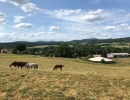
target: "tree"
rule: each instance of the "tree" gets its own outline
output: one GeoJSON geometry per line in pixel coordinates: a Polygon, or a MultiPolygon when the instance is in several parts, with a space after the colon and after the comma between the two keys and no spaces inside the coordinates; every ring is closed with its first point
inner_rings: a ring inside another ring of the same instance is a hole
{"type": "Polygon", "coordinates": [[[17,54],[17,52],[16,48],[13,48],[12,51],[13,54],[17,54]]]}
{"type": "Polygon", "coordinates": [[[20,52],[18,53],[22,53],[22,51],[26,50],[26,45],[22,43],[19,43],[15,45],[15,49],[18,51],[20,52]]]}
{"type": "Polygon", "coordinates": [[[54,53],[55,56],[58,57],[71,57],[72,56],[71,53],[71,47],[66,43],[62,44],[60,44],[56,49],[54,53]]]}

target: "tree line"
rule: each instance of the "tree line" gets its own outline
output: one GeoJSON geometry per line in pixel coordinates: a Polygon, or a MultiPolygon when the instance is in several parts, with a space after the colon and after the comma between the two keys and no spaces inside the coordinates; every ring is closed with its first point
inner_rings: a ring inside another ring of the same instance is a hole
{"type": "Polygon", "coordinates": [[[114,42],[122,44],[123,43],[130,43],[130,37],[126,37],[124,38],[109,39],[95,39],[97,38],[89,39],[77,40],[67,41],[69,42],[58,41],[60,42],[54,41],[38,41],[34,42],[20,41],[14,42],[4,43],[0,43],[0,48],[9,48],[7,49],[13,48],[16,44],[20,43],[24,43],[27,47],[37,46],[44,45],[60,45],[62,43],[67,43],[73,45],[79,43],[86,43],[90,44],[103,43],[109,43],[106,45],[108,45],[114,42]]]}
{"type": "Polygon", "coordinates": [[[84,44],[79,44],[79,43],[72,45],[67,44],[69,43],[61,43],[60,45],[56,46],[50,46],[42,48],[27,48],[25,44],[20,43],[16,45],[15,45],[12,51],[12,53],[19,53],[30,54],[35,55],[48,56],[63,57],[70,58],[85,57],[90,56],[94,54],[99,54],[104,57],[106,57],[107,53],[122,53],[127,52],[125,53],[130,53],[130,48],[126,47],[119,48],[115,47],[108,46],[104,47],[103,47],[99,45],[86,44],[88,43],[84,44]]]}

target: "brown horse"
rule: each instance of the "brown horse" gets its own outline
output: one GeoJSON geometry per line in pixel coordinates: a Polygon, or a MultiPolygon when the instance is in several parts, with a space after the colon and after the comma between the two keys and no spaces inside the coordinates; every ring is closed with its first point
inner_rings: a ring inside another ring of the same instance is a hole
{"type": "Polygon", "coordinates": [[[13,64],[14,67],[16,67],[18,66],[18,62],[15,61],[13,62],[9,65],[10,68],[13,64]]]}
{"type": "Polygon", "coordinates": [[[25,65],[29,62],[19,62],[19,65],[21,68],[25,66],[26,69],[26,66],[25,65]]]}
{"type": "Polygon", "coordinates": [[[23,68],[28,62],[19,62],[15,61],[9,65],[9,67],[14,66],[15,68],[18,67],[19,69],[19,67],[23,68]]]}
{"type": "Polygon", "coordinates": [[[60,68],[62,71],[62,67],[65,65],[55,65],[53,69],[53,70],[57,70],[57,68],[60,68]]]}

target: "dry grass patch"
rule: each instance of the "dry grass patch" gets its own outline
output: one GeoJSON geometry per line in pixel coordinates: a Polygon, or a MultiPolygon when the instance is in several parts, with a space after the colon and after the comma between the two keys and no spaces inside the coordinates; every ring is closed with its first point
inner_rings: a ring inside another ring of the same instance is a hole
{"type": "MultiPolygon", "coordinates": [[[[130,70],[129,66],[124,66],[118,67],[116,65],[112,66],[111,64],[101,64],[85,62],[80,60],[74,59],[52,58],[48,58],[36,57],[28,55],[8,55],[0,54],[0,98],[3,100],[129,100],[130,98],[130,73],[129,75],[130,70]],[[31,70],[25,69],[9,68],[9,64],[14,61],[25,61],[38,63],[39,67],[39,69],[38,70],[30,69],[31,70]],[[62,71],[58,70],[59,71],[52,71],[53,68],[55,64],[64,64],[65,66],[62,71]]],[[[130,59],[128,58],[126,59],[122,59],[122,62],[116,64],[123,64],[123,62],[128,65],[130,59]]]]}

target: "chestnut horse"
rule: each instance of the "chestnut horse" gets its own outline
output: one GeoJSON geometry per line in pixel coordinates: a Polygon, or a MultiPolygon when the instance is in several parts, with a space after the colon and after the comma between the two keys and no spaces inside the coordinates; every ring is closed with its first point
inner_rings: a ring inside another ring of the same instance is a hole
{"type": "Polygon", "coordinates": [[[62,67],[65,65],[55,65],[53,69],[53,70],[57,70],[57,68],[60,68],[62,71],[62,67]]]}

